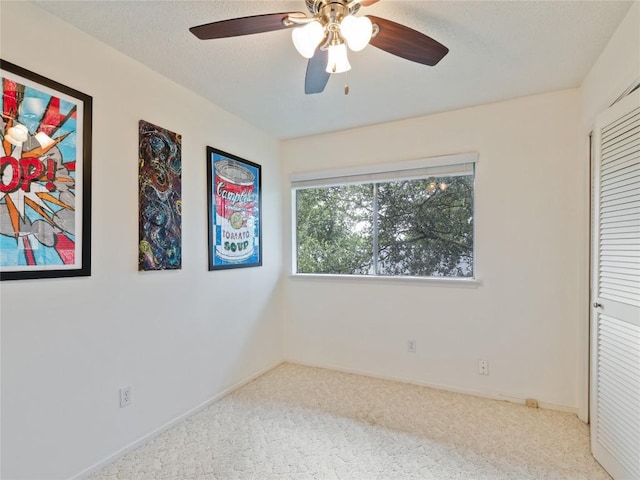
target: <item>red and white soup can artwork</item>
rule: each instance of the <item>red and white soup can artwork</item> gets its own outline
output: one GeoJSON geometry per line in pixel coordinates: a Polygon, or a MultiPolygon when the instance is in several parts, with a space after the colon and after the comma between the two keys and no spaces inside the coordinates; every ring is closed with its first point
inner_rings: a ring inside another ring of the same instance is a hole
{"type": "Polygon", "coordinates": [[[254,215],[255,207],[254,174],[248,169],[234,161],[224,160],[215,163],[215,188],[214,192],[216,209],[216,223],[219,227],[215,247],[217,255],[224,260],[233,262],[246,260],[254,253],[255,219],[254,215]]]}

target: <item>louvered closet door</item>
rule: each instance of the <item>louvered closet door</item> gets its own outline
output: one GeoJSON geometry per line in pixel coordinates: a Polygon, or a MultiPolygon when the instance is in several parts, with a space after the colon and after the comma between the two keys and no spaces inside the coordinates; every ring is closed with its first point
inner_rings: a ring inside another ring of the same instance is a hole
{"type": "Polygon", "coordinates": [[[600,116],[594,134],[595,171],[594,182],[595,208],[593,261],[594,273],[592,322],[591,365],[591,442],[594,456],[616,480],[640,480],[640,90],[623,99],[600,116]]]}

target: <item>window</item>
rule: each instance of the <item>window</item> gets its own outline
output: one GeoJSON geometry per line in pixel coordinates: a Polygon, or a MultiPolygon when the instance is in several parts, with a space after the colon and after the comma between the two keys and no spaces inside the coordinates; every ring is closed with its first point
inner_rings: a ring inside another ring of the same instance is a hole
{"type": "Polygon", "coordinates": [[[463,154],[397,164],[382,167],[298,175],[292,176],[292,188],[294,205],[295,273],[316,274],[468,278],[474,278],[474,218],[473,211],[475,154],[463,154]]]}

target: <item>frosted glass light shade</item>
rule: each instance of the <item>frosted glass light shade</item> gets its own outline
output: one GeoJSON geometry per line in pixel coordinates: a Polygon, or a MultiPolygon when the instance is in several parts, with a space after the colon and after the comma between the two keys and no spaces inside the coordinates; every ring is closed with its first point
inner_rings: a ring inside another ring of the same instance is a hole
{"type": "Polygon", "coordinates": [[[326,71],[329,73],[340,73],[345,72],[351,69],[348,59],[346,45],[343,43],[338,45],[331,45],[328,50],[328,61],[326,71]]]}
{"type": "Polygon", "coordinates": [[[352,15],[347,15],[342,21],[340,25],[340,30],[350,49],[354,51],[359,51],[365,48],[368,44],[371,38],[373,30],[372,23],[369,18],[365,16],[361,17],[356,17],[352,15]]]}
{"type": "Polygon", "coordinates": [[[324,37],[324,29],[320,22],[317,21],[313,21],[303,26],[292,29],[292,39],[295,47],[302,56],[306,58],[312,58],[318,45],[324,37]]]}

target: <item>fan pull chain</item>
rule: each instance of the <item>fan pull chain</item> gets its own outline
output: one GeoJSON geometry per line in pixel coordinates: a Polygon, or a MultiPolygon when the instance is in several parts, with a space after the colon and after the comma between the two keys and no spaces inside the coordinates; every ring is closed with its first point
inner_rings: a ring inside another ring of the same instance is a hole
{"type": "Polygon", "coordinates": [[[347,95],[349,94],[349,90],[348,79],[348,72],[345,72],[345,79],[344,94],[347,95]]]}

